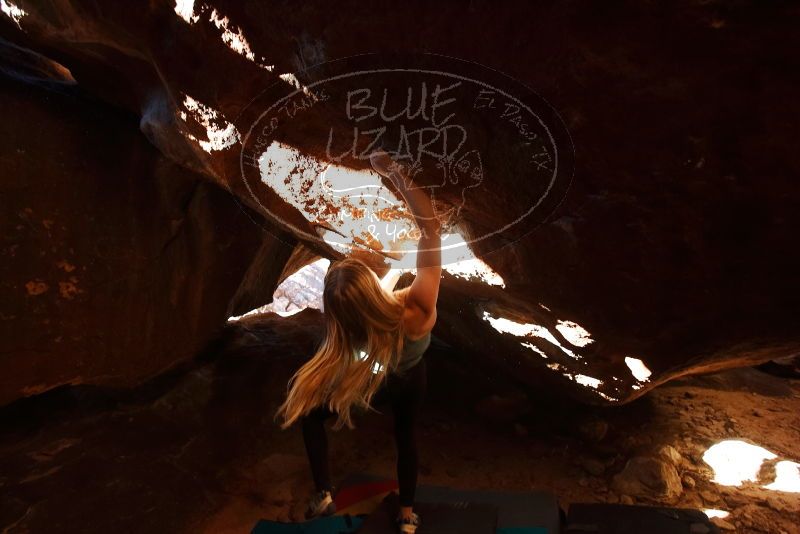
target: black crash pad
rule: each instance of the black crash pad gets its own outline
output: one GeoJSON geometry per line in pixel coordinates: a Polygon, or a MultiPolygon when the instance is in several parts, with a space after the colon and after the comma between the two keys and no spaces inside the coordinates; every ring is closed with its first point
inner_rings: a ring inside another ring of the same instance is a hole
{"type": "MultiPolygon", "coordinates": [[[[466,502],[491,505],[497,509],[497,528],[499,533],[528,534],[535,532],[545,534],[556,534],[560,532],[560,511],[556,497],[553,493],[541,490],[515,491],[498,491],[482,489],[461,489],[443,486],[422,485],[417,487],[415,503],[415,510],[426,503],[459,503],[466,502]]],[[[342,484],[343,491],[347,488],[354,488],[365,484],[385,481],[384,477],[363,473],[350,475],[342,484]]],[[[421,516],[424,523],[425,517],[421,516]]]]}
{"type": "MultiPolygon", "coordinates": [[[[557,534],[560,529],[560,512],[555,494],[540,490],[518,491],[495,491],[476,489],[459,489],[436,486],[422,486],[417,489],[416,496],[416,502],[467,502],[494,506],[497,510],[497,527],[500,532],[514,532],[513,529],[531,529],[535,527],[548,534],[557,534]]],[[[527,532],[524,530],[517,530],[517,532],[527,532]]]]}
{"type": "MultiPolygon", "coordinates": [[[[496,533],[497,515],[497,510],[495,506],[487,504],[463,502],[456,503],[415,502],[414,510],[421,516],[421,524],[416,534],[492,534],[496,533]]],[[[366,520],[357,534],[395,534],[397,530],[395,519],[400,506],[397,493],[392,492],[383,500],[381,504],[366,520]]]]}
{"type": "Polygon", "coordinates": [[[605,504],[572,504],[567,515],[567,525],[563,532],[570,534],[588,533],[603,534],[719,534],[719,530],[702,511],[696,510],[660,507],[605,504]]]}

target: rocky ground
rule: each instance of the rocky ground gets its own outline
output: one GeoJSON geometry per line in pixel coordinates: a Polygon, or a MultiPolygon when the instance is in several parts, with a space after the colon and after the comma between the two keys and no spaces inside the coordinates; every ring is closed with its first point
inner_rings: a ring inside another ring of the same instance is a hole
{"type": "MultiPolygon", "coordinates": [[[[292,369],[307,356],[320,332],[318,312],[307,310],[286,320],[270,315],[248,319],[230,328],[203,357],[132,391],[80,387],[64,388],[0,409],[0,526],[3,532],[247,532],[259,518],[298,520],[311,486],[298,429],[280,431],[271,419],[292,369]]],[[[749,368],[672,382],[627,405],[613,408],[593,408],[516,389],[512,384],[471,371],[475,367],[441,346],[428,352],[430,391],[421,423],[421,483],[505,489],[548,488],[557,494],[564,508],[575,502],[622,502],[724,510],[731,515],[716,520],[723,529],[748,533],[800,533],[800,493],[772,491],[761,487],[774,479],[775,461],[800,459],[800,381],[777,377],[749,368]],[[702,458],[707,448],[726,439],[740,439],[765,448],[778,456],[762,466],[759,481],[724,487],[711,481],[715,474],[702,458]]],[[[331,434],[333,474],[338,480],[353,471],[392,476],[395,462],[390,417],[367,413],[357,420],[357,430],[331,434]]]]}

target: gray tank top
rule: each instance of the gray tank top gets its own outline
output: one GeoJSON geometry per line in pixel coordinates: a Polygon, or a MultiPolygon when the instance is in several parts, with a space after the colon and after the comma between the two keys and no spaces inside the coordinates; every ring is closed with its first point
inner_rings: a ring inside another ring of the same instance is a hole
{"type": "MultiPolygon", "coordinates": [[[[431,332],[418,339],[412,340],[404,335],[403,346],[402,352],[400,356],[395,374],[402,374],[419,363],[430,344],[431,340],[431,332]]],[[[356,351],[355,355],[360,352],[363,357],[364,353],[361,351],[356,351]]],[[[356,356],[357,360],[360,357],[356,356]]]]}
{"type": "Polygon", "coordinates": [[[422,358],[424,353],[430,345],[431,339],[431,331],[420,338],[413,341],[404,335],[404,343],[402,353],[399,360],[396,373],[402,373],[416,365],[422,358]]]}

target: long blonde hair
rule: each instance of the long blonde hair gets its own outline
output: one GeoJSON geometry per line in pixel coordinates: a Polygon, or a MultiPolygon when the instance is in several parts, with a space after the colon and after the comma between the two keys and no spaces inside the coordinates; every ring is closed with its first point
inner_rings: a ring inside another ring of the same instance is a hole
{"type": "Polygon", "coordinates": [[[362,260],[352,258],[332,262],[325,276],[323,298],[326,334],[315,355],[296,372],[289,381],[287,397],[276,413],[276,419],[283,418],[281,425],[284,429],[316,407],[324,405],[339,416],[333,428],[352,427],[351,410],[353,406],[369,409],[371,400],[389,372],[396,368],[403,344],[403,328],[402,319],[407,288],[391,293],[383,289],[377,276],[362,260]]]}

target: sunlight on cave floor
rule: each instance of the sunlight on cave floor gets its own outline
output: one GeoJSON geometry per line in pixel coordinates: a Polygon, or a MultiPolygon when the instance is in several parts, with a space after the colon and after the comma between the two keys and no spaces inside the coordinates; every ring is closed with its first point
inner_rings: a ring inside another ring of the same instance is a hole
{"type": "MultiPolygon", "coordinates": [[[[746,482],[759,482],[759,475],[765,463],[776,460],[779,456],[765,448],[742,440],[724,440],[710,447],[703,455],[703,460],[712,468],[714,475],[711,481],[724,486],[740,486],[746,482]]],[[[800,464],[785,459],[775,464],[775,479],[772,483],[764,485],[765,489],[788,492],[800,492],[800,464]]]]}

